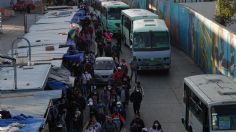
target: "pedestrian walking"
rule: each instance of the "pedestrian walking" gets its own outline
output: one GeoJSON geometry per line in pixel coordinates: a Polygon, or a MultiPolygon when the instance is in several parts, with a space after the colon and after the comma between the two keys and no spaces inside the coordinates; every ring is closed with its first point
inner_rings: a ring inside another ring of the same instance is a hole
{"type": "MultiPolygon", "coordinates": [[[[105,104],[106,108],[106,110],[110,109],[109,108],[110,95],[110,91],[107,86],[105,87],[103,87],[105,88],[101,91],[100,96],[101,101],[105,104]]],[[[107,112],[107,111],[106,111],[106,112],[107,112]]]]}
{"type": "Polygon", "coordinates": [[[95,116],[92,116],[86,126],[84,131],[87,132],[101,132],[101,128],[102,130],[101,125],[99,122],[98,123],[95,116]]]}
{"type": "Polygon", "coordinates": [[[123,71],[125,76],[128,74],[128,66],[125,59],[121,59],[121,64],[120,65],[123,71]]]}
{"type": "Polygon", "coordinates": [[[130,132],[142,132],[143,128],[145,128],[145,125],[143,120],[141,119],[139,114],[136,114],[134,119],[132,121],[130,125],[130,132]]]}
{"type": "Polygon", "coordinates": [[[74,115],[72,118],[71,124],[72,128],[71,131],[74,132],[81,132],[82,130],[81,117],[80,119],[81,113],[78,109],[74,112],[73,116],[74,115]]]}
{"type": "Polygon", "coordinates": [[[135,77],[135,83],[137,80],[137,74],[138,66],[138,62],[136,57],[133,57],[133,59],[130,63],[131,73],[130,79],[132,80],[133,74],[135,77]]]}
{"type": "Polygon", "coordinates": [[[136,82],[136,86],[134,86],[134,90],[139,90],[142,94],[143,98],[144,96],[144,91],[143,87],[142,87],[140,82],[138,82],[140,81],[136,82]]]}
{"type": "Polygon", "coordinates": [[[116,126],[116,124],[112,121],[112,117],[110,116],[106,116],[106,120],[104,124],[102,126],[102,132],[118,132],[116,126]]]}
{"type": "Polygon", "coordinates": [[[122,35],[119,31],[115,37],[117,41],[117,44],[119,48],[119,51],[122,52],[121,49],[121,47],[122,35]]]}
{"type": "Polygon", "coordinates": [[[121,67],[118,67],[116,71],[114,72],[112,76],[112,80],[116,82],[121,82],[123,78],[124,74],[121,67]]]}
{"type": "Polygon", "coordinates": [[[126,94],[125,86],[123,85],[122,85],[120,93],[120,101],[121,101],[124,108],[125,108],[126,104],[126,97],[127,99],[126,94]]]}
{"type": "Polygon", "coordinates": [[[130,97],[130,101],[133,102],[133,109],[135,114],[140,114],[140,107],[142,100],[142,94],[139,89],[135,89],[137,90],[134,90],[130,97]]]}
{"type": "Polygon", "coordinates": [[[118,112],[114,112],[116,113],[112,114],[112,120],[116,125],[117,131],[120,131],[126,121],[124,117],[118,112]]]}
{"type": "Polygon", "coordinates": [[[115,43],[112,47],[112,56],[114,61],[118,62],[119,64],[120,58],[120,50],[118,45],[116,44],[115,43]],[[117,61],[116,60],[117,58],[117,61]]]}
{"type": "Polygon", "coordinates": [[[103,52],[105,47],[105,45],[100,39],[98,42],[97,40],[97,45],[99,53],[99,56],[102,57],[103,56],[103,52]]]}
{"type": "Polygon", "coordinates": [[[107,57],[111,57],[112,55],[112,48],[111,43],[107,43],[109,44],[106,44],[105,49],[105,56],[107,57]]]}
{"type": "Polygon", "coordinates": [[[161,126],[161,125],[158,120],[156,120],[153,122],[153,126],[150,128],[148,132],[163,132],[163,130],[161,126]]]}
{"type": "Polygon", "coordinates": [[[82,91],[84,96],[87,96],[88,94],[88,92],[89,84],[92,78],[91,74],[86,71],[82,74],[82,91]]]}

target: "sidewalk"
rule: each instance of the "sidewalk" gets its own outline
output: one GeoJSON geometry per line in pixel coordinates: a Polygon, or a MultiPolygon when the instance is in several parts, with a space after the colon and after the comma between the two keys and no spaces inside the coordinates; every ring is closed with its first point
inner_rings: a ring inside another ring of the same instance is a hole
{"type": "Polygon", "coordinates": [[[11,17],[8,19],[4,21],[3,22],[3,32],[4,33],[0,34],[0,54],[2,54],[6,55],[7,53],[11,48],[11,44],[13,40],[19,36],[22,36],[24,33],[24,15],[22,14],[16,14],[16,16],[15,17],[11,17]]]}
{"type": "MultiPolygon", "coordinates": [[[[24,14],[22,13],[16,13],[14,17],[11,17],[3,21],[3,32],[4,33],[0,34],[0,54],[6,55],[7,53],[11,48],[12,41],[18,37],[24,35],[24,14]]],[[[28,14],[27,17],[27,22],[28,28],[36,22],[40,16],[39,14],[28,14]]]]}

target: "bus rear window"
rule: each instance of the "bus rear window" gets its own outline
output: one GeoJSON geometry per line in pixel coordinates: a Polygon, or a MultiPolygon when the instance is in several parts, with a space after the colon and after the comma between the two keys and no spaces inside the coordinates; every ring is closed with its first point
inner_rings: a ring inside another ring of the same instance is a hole
{"type": "Polygon", "coordinates": [[[150,32],[138,32],[134,33],[134,39],[133,46],[134,50],[138,51],[139,50],[168,50],[170,47],[169,41],[169,37],[168,32],[162,32],[164,31],[159,32],[157,31],[153,32],[154,31],[150,32]]]}
{"type": "Polygon", "coordinates": [[[126,8],[109,8],[108,11],[108,19],[111,20],[116,20],[121,18],[121,11],[125,9],[128,9],[126,8]]]}
{"type": "Polygon", "coordinates": [[[214,106],[211,108],[212,124],[212,130],[236,130],[236,105],[220,105],[218,106],[214,106]]]}

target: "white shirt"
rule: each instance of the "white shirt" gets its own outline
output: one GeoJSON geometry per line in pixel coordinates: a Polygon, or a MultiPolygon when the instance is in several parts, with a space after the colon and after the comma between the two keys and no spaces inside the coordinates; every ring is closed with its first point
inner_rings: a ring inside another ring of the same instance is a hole
{"type": "Polygon", "coordinates": [[[82,82],[83,84],[87,84],[88,81],[92,79],[92,77],[90,73],[85,73],[83,74],[82,75],[82,82]]]}

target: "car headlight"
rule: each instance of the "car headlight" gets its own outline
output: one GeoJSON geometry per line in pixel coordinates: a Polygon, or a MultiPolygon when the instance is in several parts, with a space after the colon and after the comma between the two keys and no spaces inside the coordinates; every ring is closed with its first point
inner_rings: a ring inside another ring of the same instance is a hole
{"type": "Polygon", "coordinates": [[[94,74],[94,77],[96,78],[100,78],[102,77],[97,74],[94,74]]]}
{"type": "Polygon", "coordinates": [[[165,63],[169,63],[170,61],[170,57],[166,57],[163,59],[165,63]]]}

